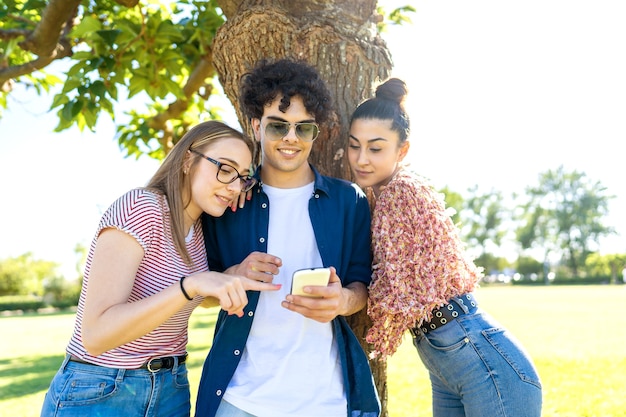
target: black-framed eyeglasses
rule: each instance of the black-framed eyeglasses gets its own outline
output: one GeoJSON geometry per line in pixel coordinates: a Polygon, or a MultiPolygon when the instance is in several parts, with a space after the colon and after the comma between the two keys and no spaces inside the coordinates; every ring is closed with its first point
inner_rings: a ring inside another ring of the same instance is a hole
{"type": "Polygon", "coordinates": [[[319,127],[316,123],[310,122],[292,123],[281,121],[270,121],[265,126],[265,135],[271,140],[282,140],[289,132],[292,126],[294,126],[296,136],[301,140],[307,142],[312,142],[319,136],[319,127]]]}
{"type": "Polygon", "coordinates": [[[228,184],[232,183],[238,179],[241,181],[241,191],[246,192],[253,188],[257,181],[255,178],[249,175],[241,175],[236,168],[228,164],[218,161],[190,148],[191,152],[196,154],[216,165],[218,168],[216,179],[223,184],[228,184]]]}

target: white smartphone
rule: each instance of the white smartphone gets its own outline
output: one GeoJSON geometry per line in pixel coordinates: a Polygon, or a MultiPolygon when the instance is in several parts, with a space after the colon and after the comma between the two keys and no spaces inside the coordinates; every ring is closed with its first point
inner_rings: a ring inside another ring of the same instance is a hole
{"type": "Polygon", "coordinates": [[[291,295],[300,295],[302,296],[317,297],[310,294],[304,293],[303,288],[305,286],[327,286],[330,278],[330,268],[308,268],[295,271],[292,278],[291,295]]]}

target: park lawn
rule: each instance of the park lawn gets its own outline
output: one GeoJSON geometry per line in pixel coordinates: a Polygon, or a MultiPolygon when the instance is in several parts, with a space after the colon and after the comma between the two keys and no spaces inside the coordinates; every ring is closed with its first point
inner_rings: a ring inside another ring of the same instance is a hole
{"type": "MultiPolygon", "coordinates": [[[[479,289],[477,295],[481,307],[488,311],[520,339],[537,364],[544,388],[544,417],[626,417],[626,286],[518,287],[491,286],[479,289]]],[[[38,416],[42,400],[49,382],[63,359],[64,349],[72,330],[74,315],[70,313],[47,314],[0,317],[0,411],[7,416],[38,416]]],[[[410,337],[406,335],[404,343],[388,363],[389,413],[391,417],[430,416],[431,399],[428,377],[411,343],[410,337]]],[[[195,398],[203,361],[210,345],[215,318],[215,310],[197,309],[190,324],[189,374],[193,404],[195,398]]]]}

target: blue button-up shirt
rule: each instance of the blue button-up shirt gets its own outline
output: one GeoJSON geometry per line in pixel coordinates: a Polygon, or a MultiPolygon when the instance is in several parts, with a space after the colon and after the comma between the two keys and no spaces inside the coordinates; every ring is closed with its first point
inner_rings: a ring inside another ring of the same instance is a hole
{"type": "MultiPolygon", "coordinates": [[[[368,203],[364,194],[356,185],[341,179],[322,176],[312,167],[315,174],[314,191],[309,201],[309,214],[323,265],[335,267],[344,287],[352,282],[361,282],[368,286],[371,279],[370,218],[368,203]]],[[[259,184],[255,187],[252,199],[234,213],[229,210],[220,218],[203,215],[203,227],[210,270],[221,271],[241,262],[253,251],[267,252],[267,242],[269,222],[269,200],[259,184]]],[[[248,291],[248,302],[242,318],[220,311],[216,325],[213,344],[204,365],[196,406],[196,417],[213,417],[225,391],[237,367],[248,338],[259,297],[259,291],[248,291]]],[[[348,405],[347,417],[377,417],[380,412],[380,405],[367,357],[344,317],[339,316],[333,320],[332,325],[342,364],[343,377],[348,405]]]]}

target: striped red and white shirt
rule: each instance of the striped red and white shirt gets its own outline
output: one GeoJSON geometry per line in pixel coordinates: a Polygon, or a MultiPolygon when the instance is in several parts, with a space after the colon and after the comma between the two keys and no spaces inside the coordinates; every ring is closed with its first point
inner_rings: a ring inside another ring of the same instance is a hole
{"type": "Polygon", "coordinates": [[[90,356],[82,345],[82,323],[84,312],[86,290],[88,286],[94,251],[99,234],[104,228],[115,228],[128,234],[137,240],[144,250],[144,256],[139,266],[128,302],[137,301],[157,293],[179,281],[181,277],[208,270],[204,241],[200,222],[196,222],[192,228],[191,239],[187,239],[186,247],[194,264],[190,267],[186,264],[176,249],[172,238],[169,208],[165,196],[145,189],[135,189],[128,192],[115,201],[103,215],[90,247],[86,265],[83,285],[78,305],[74,331],[67,348],[68,353],[91,363],[107,367],[131,369],[140,367],[151,358],[185,354],[188,340],[188,321],[193,309],[201,303],[202,297],[198,296],[191,302],[160,326],[144,336],[97,356],[90,356]]]}

